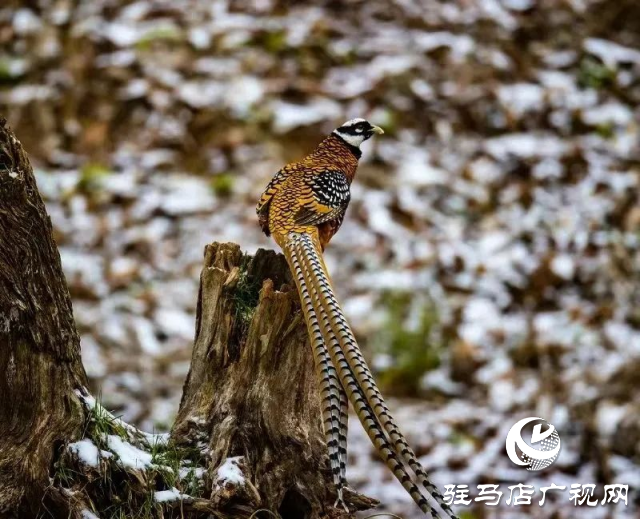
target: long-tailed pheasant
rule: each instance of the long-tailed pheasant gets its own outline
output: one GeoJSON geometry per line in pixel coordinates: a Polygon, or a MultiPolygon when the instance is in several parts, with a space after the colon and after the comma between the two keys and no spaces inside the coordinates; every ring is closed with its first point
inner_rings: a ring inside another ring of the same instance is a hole
{"type": "Polygon", "coordinates": [[[436,518],[440,515],[426,496],[430,496],[447,517],[455,517],[442,495],[432,483],[398,428],[376,385],[333,291],[322,256],[324,249],[341,225],[350,200],[350,185],[354,178],[361,154],[360,145],[375,134],[382,134],[383,130],[360,118],[347,121],[324,139],[312,153],[300,161],[287,165],[277,172],[263,193],[257,206],[259,222],[265,234],[272,236],[284,252],[297,284],[308,329],[321,391],[324,428],[328,446],[329,458],[338,497],[337,502],[344,506],[342,492],[346,485],[346,441],[348,401],[353,405],[359,419],[376,449],[387,465],[422,510],[436,518]],[[409,467],[422,489],[413,480],[409,467]]]}

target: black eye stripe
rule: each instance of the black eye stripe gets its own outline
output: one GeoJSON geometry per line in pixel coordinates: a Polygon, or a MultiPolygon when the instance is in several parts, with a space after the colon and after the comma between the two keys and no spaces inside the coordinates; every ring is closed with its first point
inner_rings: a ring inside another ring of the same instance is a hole
{"type": "Polygon", "coordinates": [[[341,132],[349,134],[361,134],[366,130],[370,129],[370,125],[365,122],[361,122],[354,125],[347,126],[343,126],[337,129],[341,132]],[[358,133],[357,130],[362,130],[358,133]]]}

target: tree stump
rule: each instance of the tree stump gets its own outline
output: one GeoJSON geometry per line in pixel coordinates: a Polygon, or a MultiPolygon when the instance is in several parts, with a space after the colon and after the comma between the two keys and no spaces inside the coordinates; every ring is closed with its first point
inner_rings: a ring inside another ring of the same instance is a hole
{"type": "Polygon", "coordinates": [[[10,513],[16,517],[31,517],[41,505],[45,489],[49,484],[49,471],[57,447],[79,433],[84,420],[83,408],[72,389],[86,385],[86,376],[80,358],[80,343],[73,319],[70,296],[61,267],[60,257],[53,239],[51,223],[37,189],[33,172],[25,152],[2,118],[0,118],[0,374],[0,497],[0,518],[10,513]]]}
{"type": "MultiPolygon", "coordinates": [[[[264,508],[278,513],[283,519],[350,516],[343,511],[332,508],[336,498],[327,461],[325,439],[322,431],[319,393],[307,332],[294,283],[283,255],[261,249],[252,257],[243,255],[238,245],[213,243],[206,248],[198,301],[195,342],[191,364],[172,438],[179,444],[193,445],[203,442],[209,447],[212,480],[216,481],[216,470],[229,458],[240,457],[242,470],[251,486],[214,489],[212,498],[221,509],[241,514],[243,510],[264,508]]],[[[369,509],[375,501],[350,492],[346,498],[352,509],[369,509]]]]}

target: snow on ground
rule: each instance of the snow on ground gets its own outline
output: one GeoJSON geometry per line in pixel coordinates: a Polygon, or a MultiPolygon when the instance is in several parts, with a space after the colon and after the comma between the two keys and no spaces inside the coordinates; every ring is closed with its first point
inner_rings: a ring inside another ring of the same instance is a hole
{"type": "Polygon", "coordinates": [[[159,491],[154,492],[154,498],[156,502],[161,503],[179,500],[190,497],[183,494],[178,491],[175,487],[169,490],[159,491]]]}
{"type": "Polygon", "coordinates": [[[151,453],[142,450],[116,435],[107,435],[107,444],[109,448],[118,458],[119,462],[123,467],[143,470],[152,465],[152,457],[151,453]]]}

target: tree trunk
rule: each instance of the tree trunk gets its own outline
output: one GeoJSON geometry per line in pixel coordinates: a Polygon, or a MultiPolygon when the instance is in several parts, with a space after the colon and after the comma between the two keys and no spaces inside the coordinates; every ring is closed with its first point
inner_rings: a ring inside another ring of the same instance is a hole
{"type": "MultiPolygon", "coordinates": [[[[253,258],[242,254],[238,245],[215,243],[206,247],[198,303],[195,346],[179,412],[169,443],[157,444],[158,437],[140,432],[110,415],[84,391],[88,381],[81,363],[79,339],[73,320],[71,304],[47,215],[26,155],[2,119],[0,123],[0,370],[7,375],[0,378],[0,517],[38,517],[83,518],[104,512],[110,516],[152,518],[215,518],[268,517],[264,509],[288,519],[351,516],[333,507],[335,498],[321,425],[320,400],[307,332],[290,272],[283,256],[261,249],[253,258]],[[152,461],[143,467],[126,463],[118,445],[152,461]],[[207,473],[201,482],[183,481],[182,472],[197,473],[197,469],[207,473]],[[80,455],[79,444],[89,449],[80,455]],[[82,434],[86,438],[71,446],[82,434]],[[94,461],[85,452],[94,452],[94,461]]],[[[375,501],[350,491],[344,496],[351,509],[369,509],[375,501]]]]}
{"type": "MultiPolygon", "coordinates": [[[[216,480],[215,470],[229,458],[240,456],[241,469],[251,485],[214,490],[212,498],[221,509],[243,516],[242,509],[264,508],[280,514],[282,518],[343,517],[350,515],[333,508],[336,496],[333,488],[326,458],[326,449],[321,423],[320,400],[306,326],[299,307],[299,299],[284,256],[260,249],[254,257],[244,256],[236,244],[214,244],[206,247],[198,304],[195,342],[190,369],[172,436],[176,443],[192,445],[204,440],[209,449],[212,480],[216,480]]],[[[371,508],[373,501],[350,492],[346,500],[355,508],[371,508]]]]}
{"type": "Polygon", "coordinates": [[[84,419],[82,407],[73,390],[86,384],[86,376],[80,358],[80,343],[73,319],[70,297],[61,267],[60,258],[52,236],[51,224],[38,191],[32,169],[24,151],[4,120],[0,118],[0,374],[0,497],[0,516],[11,513],[18,517],[32,517],[41,504],[56,448],[79,432],[84,419]]]}

